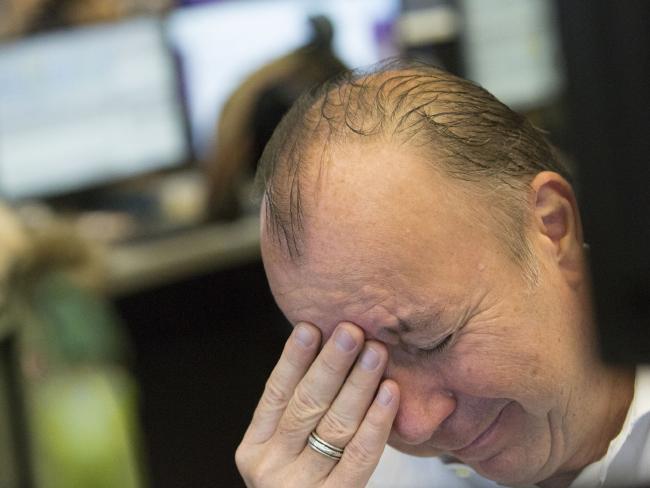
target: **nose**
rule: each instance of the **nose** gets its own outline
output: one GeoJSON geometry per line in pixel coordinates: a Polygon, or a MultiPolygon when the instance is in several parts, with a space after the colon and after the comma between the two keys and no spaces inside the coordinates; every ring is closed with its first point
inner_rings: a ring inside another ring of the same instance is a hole
{"type": "Polygon", "coordinates": [[[455,410],[457,402],[452,394],[439,387],[431,385],[425,385],[405,381],[395,378],[400,386],[400,405],[393,426],[393,434],[397,436],[399,440],[406,444],[419,445],[430,439],[439,427],[455,410]]]}

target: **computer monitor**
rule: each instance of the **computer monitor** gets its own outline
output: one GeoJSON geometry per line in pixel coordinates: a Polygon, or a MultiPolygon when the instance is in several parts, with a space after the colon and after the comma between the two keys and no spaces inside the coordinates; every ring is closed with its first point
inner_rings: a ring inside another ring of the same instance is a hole
{"type": "Polygon", "coordinates": [[[188,148],[187,128],[178,87],[174,57],[167,48],[161,21],[153,18],[134,18],[126,21],[47,33],[0,45],[0,196],[10,200],[58,195],[143,173],[180,164],[187,160],[188,148]]]}
{"type": "Polygon", "coordinates": [[[251,1],[237,0],[189,6],[178,9],[168,17],[168,34],[171,42],[180,57],[185,85],[194,151],[199,155],[204,155],[215,135],[215,128],[224,103],[243,80],[262,66],[307,43],[311,34],[307,17],[319,14],[326,15],[332,22],[335,34],[333,45],[335,52],[344,63],[351,67],[356,67],[371,64],[393,53],[384,49],[385,34],[399,14],[400,0],[330,0],[323,2],[301,0],[251,1]]]}

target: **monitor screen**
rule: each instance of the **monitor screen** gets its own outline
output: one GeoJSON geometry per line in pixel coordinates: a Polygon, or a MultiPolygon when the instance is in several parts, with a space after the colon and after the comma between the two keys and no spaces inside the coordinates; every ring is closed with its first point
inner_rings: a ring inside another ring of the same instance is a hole
{"type": "Polygon", "coordinates": [[[307,43],[311,34],[307,18],[312,15],[325,14],[334,26],[334,51],[347,66],[356,67],[371,64],[394,53],[386,49],[386,32],[399,14],[400,0],[332,0],[317,2],[303,0],[247,1],[238,0],[190,6],[178,9],[168,17],[168,33],[172,44],[180,56],[186,90],[194,152],[203,156],[214,137],[216,124],[224,103],[246,77],[264,65],[307,43]]]}
{"type": "Polygon", "coordinates": [[[138,18],[114,24],[106,24],[39,35],[0,46],[0,195],[11,200],[60,194],[185,162],[188,148],[183,108],[180,99],[174,60],[167,47],[160,21],[152,18],[138,18]]]}

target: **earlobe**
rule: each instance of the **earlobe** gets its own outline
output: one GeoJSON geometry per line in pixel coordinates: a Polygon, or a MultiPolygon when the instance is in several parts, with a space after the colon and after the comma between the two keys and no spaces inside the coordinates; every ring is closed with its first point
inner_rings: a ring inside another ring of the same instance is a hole
{"type": "Polygon", "coordinates": [[[582,246],[582,233],[577,204],[571,185],[559,174],[551,172],[540,172],[530,184],[533,191],[534,211],[535,224],[538,232],[543,236],[548,244],[552,246],[556,261],[564,268],[575,270],[577,262],[580,258],[580,250],[582,246]]]}

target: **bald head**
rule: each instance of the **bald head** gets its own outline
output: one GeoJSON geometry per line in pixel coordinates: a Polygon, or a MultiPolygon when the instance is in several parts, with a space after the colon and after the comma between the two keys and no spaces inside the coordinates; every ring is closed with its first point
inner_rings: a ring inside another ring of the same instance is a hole
{"type": "Polygon", "coordinates": [[[338,182],[338,191],[345,191],[344,165],[355,165],[369,177],[357,200],[375,190],[372,176],[379,168],[372,158],[343,159],[335,156],[345,153],[345,148],[390,148],[396,156],[391,161],[401,171],[407,171],[398,157],[401,151],[419,155],[409,161],[421,160],[432,169],[437,177],[461,183],[467,191],[474,191],[482,212],[489,208],[488,215],[482,215],[479,220],[489,220],[497,236],[504,242],[516,261],[524,264],[530,257],[525,237],[527,185],[538,172],[549,170],[567,176],[567,171],[557,160],[544,138],[530,123],[501,103],[481,87],[434,67],[420,63],[393,60],[366,71],[347,72],[304,94],[283,119],[270,141],[260,161],[258,179],[264,194],[266,232],[291,258],[298,259],[305,250],[306,228],[316,215],[323,188],[338,182]]]}

